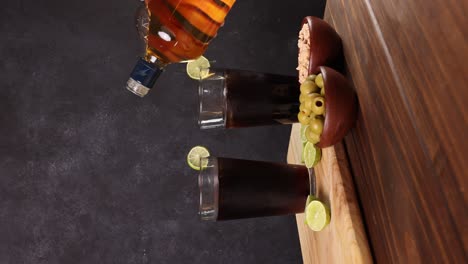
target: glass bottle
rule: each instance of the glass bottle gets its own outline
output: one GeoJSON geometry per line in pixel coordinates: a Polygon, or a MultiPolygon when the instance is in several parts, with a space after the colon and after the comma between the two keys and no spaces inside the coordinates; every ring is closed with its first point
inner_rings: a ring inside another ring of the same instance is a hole
{"type": "Polygon", "coordinates": [[[133,70],[127,83],[127,89],[137,95],[141,97],[145,96],[155,83],[157,79],[163,71],[165,66],[171,63],[176,63],[195,59],[202,55],[208,46],[210,41],[216,36],[218,30],[224,23],[225,18],[236,0],[145,0],[145,6],[137,12],[137,25],[140,35],[145,39],[145,55],[138,60],[133,70]]]}

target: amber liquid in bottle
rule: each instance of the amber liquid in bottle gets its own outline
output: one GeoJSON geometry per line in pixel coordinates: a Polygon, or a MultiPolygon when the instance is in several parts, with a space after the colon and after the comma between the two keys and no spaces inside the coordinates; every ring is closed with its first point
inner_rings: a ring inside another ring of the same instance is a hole
{"type": "Polygon", "coordinates": [[[226,16],[236,0],[146,0],[147,5],[150,15],[150,22],[147,43],[147,56],[155,56],[167,63],[179,62],[194,59],[202,55],[206,49],[210,41],[215,37],[218,30],[223,24],[226,16]]]}
{"type": "Polygon", "coordinates": [[[139,61],[135,67],[127,84],[127,89],[142,97],[146,94],[153,85],[165,66],[170,63],[175,63],[195,59],[202,55],[206,49],[209,43],[216,35],[218,30],[224,23],[225,18],[236,0],[145,0],[149,19],[148,31],[146,38],[146,53],[143,59],[139,61]]]}

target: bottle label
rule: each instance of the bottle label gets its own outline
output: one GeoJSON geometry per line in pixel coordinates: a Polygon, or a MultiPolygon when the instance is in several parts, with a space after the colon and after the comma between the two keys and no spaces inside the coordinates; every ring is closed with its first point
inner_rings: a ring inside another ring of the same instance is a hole
{"type": "Polygon", "coordinates": [[[161,69],[156,65],[146,61],[144,59],[140,58],[137,62],[130,76],[130,78],[141,84],[149,89],[151,89],[154,85],[157,79],[161,74],[162,73],[162,69],[161,69]]]}

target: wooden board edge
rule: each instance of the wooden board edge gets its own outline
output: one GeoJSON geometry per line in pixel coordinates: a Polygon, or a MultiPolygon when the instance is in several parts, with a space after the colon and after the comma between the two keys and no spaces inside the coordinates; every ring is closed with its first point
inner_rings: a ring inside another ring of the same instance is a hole
{"type": "MultiPolygon", "coordinates": [[[[343,145],[341,143],[336,146],[329,148],[326,155],[335,155],[337,161],[335,165],[340,173],[338,188],[343,188],[344,198],[346,201],[346,206],[341,208],[349,218],[352,227],[346,234],[354,244],[349,246],[355,248],[351,254],[351,258],[348,263],[371,263],[373,262],[365,231],[355,193],[352,178],[343,145]]],[[[313,256],[318,256],[317,248],[313,245],[319,242],[304,223],[304,214],[297,214],[296,218],[302,254],[304,263],[314,263],[313,256]]],[[[292,127],[287,156],[287,161],[291,164],[300,164],[302,152],[302,146],[297,142],[301,142],[300,137],[300,125],[295,123],[292,127]]]]}

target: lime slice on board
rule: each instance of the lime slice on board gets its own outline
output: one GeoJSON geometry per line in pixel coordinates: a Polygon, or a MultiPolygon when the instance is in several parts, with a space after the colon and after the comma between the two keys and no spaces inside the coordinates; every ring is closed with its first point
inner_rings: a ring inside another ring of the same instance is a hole
{"type": "Polygon", "coordinates": [[[308,195],[306,202],[306,204],[305,209],[312,201],[317,199],[316,197],[312,195],[308,195]]]}
{"type": "Polygon", "coordinates": [[[306,208],[305,212],[306,222],[310,229],[317,232],[322,230],[329,224],[330,220],[330,211],[328,207],[323,203],[318,200],[314,200],[310,202],[306,208]]]}
{"type": "MultiPolygon", "coordinates": [[[[194,146],[189,152],[187,156],[187,162],[190,167],[195,170],[200,170],[201,166],[200,165],[200,158],[205,157],[209,157],[210,155],[209,151],[204,147],[202,146],[194,146]]],[[[205,166],[207,165],[205,164],[204,164],[205,166]]]]}
{"type": "Polygon", "coordinates": [[[210,75],[209,73],[210,63],[207,58],[201,56],[195,60],[190,61],[187,63],[186,70],[189,77],[196,80],[200,80],[205,78],[209,76],[210,75]]]}
{"type": "Polygon", "coordinates": [[[306,130],[308,126],[309,125],[301,125],[300,134],[301,132],[300,136],[301,134],[301,140],[303,143],[307,142],[306,134],[306,130]]]}
{"type": "Polygon", "coordinates": [[[317,147],[313,144],[311,142],[307,142],[303,149],[303,153],[302,157],[307,168],[311,168],[313,167],[320,161],[321,157],[321,149],[317,147]]]}
{"type": "MultiPolygon", "coordinates": [[[[312,195],[308,195],[307,198],[305,206],[304,213],[305,213],[307,207],[312,201],[317,199],[316,197],[312,195]]],[[[305,218],[304,223],[307,224],[307,219],[306,220],[305,218]]]]}

